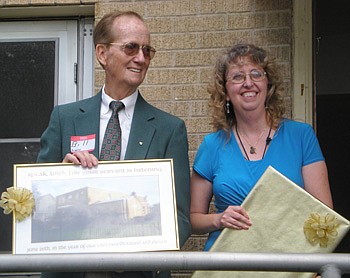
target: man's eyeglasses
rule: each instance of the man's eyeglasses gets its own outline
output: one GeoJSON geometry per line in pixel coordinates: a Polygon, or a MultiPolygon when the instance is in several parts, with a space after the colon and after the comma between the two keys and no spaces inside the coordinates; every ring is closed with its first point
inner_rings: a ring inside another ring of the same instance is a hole
{"type": "Polygon", "coordinates": [[[133,42],[125,43],[113,42],[108,44],[115,45],[120,45],[124,53],[129,56],[136,56],[140,49],[141,49],[145,58],[151,60],[155,56],[156,50],[152,46],[146,45],[140,45],[136,43],[131,43],[133,42]]]}
{"type": "Polygon", "coordinates": [[[236,84],[240,84],[244,82],[245,82],[247,74],[248,75],[249,75],[251,80],[255,82],[258,82],[264,80],[266,76],[266,72],[254,69],[249,73],[239,72],[237,72],[228,77],[227,80],[229,80],[233,83],[236,84]]]}

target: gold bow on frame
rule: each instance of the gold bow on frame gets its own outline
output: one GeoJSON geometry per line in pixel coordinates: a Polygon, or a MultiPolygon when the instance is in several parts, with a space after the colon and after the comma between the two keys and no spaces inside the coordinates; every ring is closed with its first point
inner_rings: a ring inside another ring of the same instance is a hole
{"type": "Polygon", "coordinates": [[[19,188],[9,187],[6,192],[3,192],[1,196],[0,205],[4,210],[4,214],[9,214],[14,211],[15,218],[17,221],[21,221],[32,214],[33,209],[35,203],[33,195],[31,191],[25,188],[19,188]]]}

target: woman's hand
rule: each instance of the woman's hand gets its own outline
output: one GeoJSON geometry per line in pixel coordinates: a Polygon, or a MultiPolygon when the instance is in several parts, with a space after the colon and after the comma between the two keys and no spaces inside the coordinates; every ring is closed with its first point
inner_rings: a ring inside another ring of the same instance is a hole
{"type": "Polygon", "coordinates": [[[226,227],[232,229],[247,230],[252,224],[246,211],[240,206],[230,206],[223,212],[219,214],[215,213],[209,213],[209,206],[213,196],[212,187],[212,183],[202,177],[194,171],[193,171],[191,179],[191,207],[190,212],[192,231],[195,234],[203,234],[222,229],[226,227]]]}
{"type": "Polygon", "coordinates": [[[219,221],[219,225],[221,229],[226,228],[224,227],[228,228],[240,230],[248,230],[252,223],[246,211],[240,206],[229,206],[223,213],[219,214],[220,216],[219,221]]]}
{"type": "Polygon", "coordinates": [[[87,151],[76,151],[78,152],[70,153],[66,154],[66,155],[62,162],[67,163],[73,163],[77,165],[80,165],[84,167],[92,168],[98,165],[98,159],[92,154],[91,154],[87,151]]]}

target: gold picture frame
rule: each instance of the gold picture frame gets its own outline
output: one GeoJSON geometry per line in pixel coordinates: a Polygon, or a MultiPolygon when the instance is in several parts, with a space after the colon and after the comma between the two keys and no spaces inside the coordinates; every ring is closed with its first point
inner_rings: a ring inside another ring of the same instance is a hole
{"type": "Polygon", "coordinates": [[[35,206],[32,214],[22,221],[13,220],[13,254],[86,253],[179,250],[179,242],[173,167],[173,159],[140,160],[107,162],[100,162],[97,167],[91,169],[67,163],[19,164],[14,165],[14,188],[28,188],[33,194],[35,201],[35,206]]]}

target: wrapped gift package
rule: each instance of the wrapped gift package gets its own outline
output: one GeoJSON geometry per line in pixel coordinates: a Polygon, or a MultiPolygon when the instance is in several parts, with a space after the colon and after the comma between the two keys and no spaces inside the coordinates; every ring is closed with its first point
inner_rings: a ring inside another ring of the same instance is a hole
{"type": "MultiPolygon", "coordinates": [[[[333,252],[350,228],[349,221],[324,204],[284,176],[272,167],[268,167],[246,198],[242,205],[249,215],[253,225],[247,230],[238,230],[225,228],[208,252],[261,253],[328,253],[333,252]]],[[[248,278],[259,277],[278,278],[291,277],[299,278],[314,277],[316,273],[293,273],[271,272],[237,271],[195,271],[192,277],[197,278],[241,277],[248,278]]]]}

